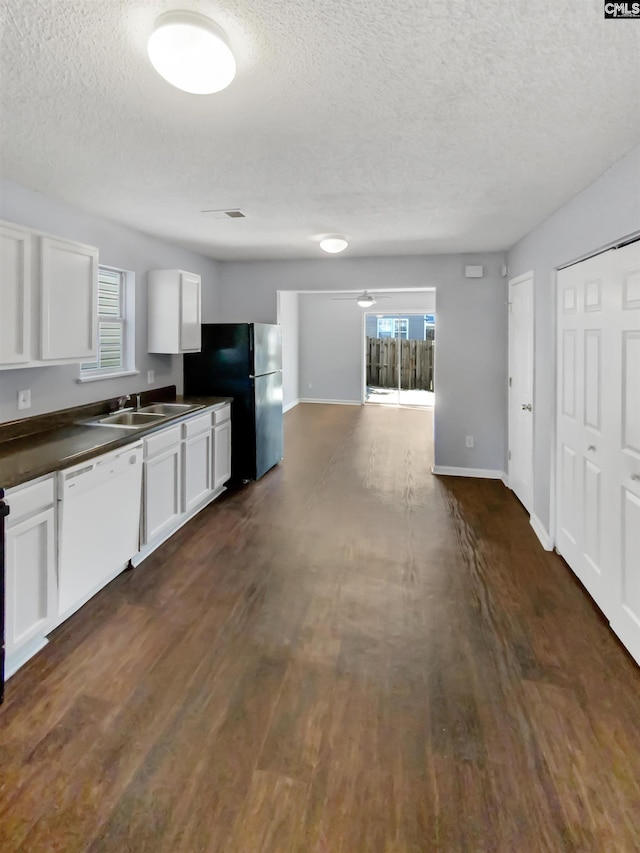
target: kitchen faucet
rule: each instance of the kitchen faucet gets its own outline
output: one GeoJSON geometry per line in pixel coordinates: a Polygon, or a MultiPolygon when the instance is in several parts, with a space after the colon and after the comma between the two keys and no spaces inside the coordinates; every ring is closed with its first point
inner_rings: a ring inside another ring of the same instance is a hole
{"type": "Polygon", "coordinates": [[[119,397],[117,400],[117,406],[118,410],[120,410],[124,409],[126,402],[131,401],[131,397],[128,393],[127,395],[119,397]]]}

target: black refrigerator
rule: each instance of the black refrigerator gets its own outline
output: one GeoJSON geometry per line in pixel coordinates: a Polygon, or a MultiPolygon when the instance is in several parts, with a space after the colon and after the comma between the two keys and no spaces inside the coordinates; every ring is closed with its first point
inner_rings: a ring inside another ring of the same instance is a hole
{"type": "Polygon", "coordinates": [[[236,484],[260,478],[283,458],[283,439],[281,326],[255,323],[219,323],[202,325],[202,352],[184,354],[184,395],[189,396],[232,396],[232,483],[236,484]]]}

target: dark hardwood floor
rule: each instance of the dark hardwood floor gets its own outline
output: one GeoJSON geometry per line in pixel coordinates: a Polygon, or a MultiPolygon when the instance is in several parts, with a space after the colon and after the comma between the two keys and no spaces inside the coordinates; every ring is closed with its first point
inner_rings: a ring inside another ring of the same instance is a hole
{"type": "Polygon", "coordinates": [[[0,851],[27,851],[285,853],[485,853],[537,853],[567,851],[636,853],[640,848],[640,673],[561,559],[542,550],[519,503],[500,482],[431,476],[431,415],[419,410],[301,405],[286,415],[286,461],[264,479],[211,505],[138,568],[122,575],[52,635],[50,645],[9,681],[6,704],[0,709],[0,851]]]}

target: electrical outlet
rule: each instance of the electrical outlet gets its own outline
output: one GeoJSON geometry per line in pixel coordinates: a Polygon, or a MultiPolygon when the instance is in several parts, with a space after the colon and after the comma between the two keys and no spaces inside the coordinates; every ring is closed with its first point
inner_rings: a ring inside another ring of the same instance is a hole
{"type": "Polygon", "coordinates": [[[474,446],[474,437],[472,436],[466,436],[466,441],[465,439],[466,447],[469,448],[473,448],[474,446]]]}
{"type": "Polygon", "coordinates": [[[21,410],[29,409],[31,406],[31,393],[30,389],[18,391],[18,409],[21,410]]]}
{"type": "Polygon", "coordinates": [[[148,370],[147,375],[147,380],[148,384],[153,384],[155,379],[154,370],[148,370]]]}

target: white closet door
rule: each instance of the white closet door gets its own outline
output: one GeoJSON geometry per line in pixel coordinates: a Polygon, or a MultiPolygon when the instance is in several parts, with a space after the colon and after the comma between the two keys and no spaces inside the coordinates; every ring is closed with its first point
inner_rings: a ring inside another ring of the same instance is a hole
{"type": "Polygon", "coordinates": [[[557,527],[557,548],[586,587],[628,649],[640,663],[640,242],[612,250],[558,272],[557,527]]]}
{"type": "Polygon", "coordinates": [[[611,626],[634,657],[640,664],[640,241],[613,252],[617,301],[614,353],[620,364],[620,371],[610,379],[614,390],[618,422],[613,437],[613,452],[612,457],[615,500],[612,508],[616,517],[613,544],[613,558],[620,567],[616,597],[619,605],[611,615],[611,626]]]}
{"type": "Polygon", "coordinates": [[[610,609],[615,579],[611,577],[614,567],[604,558],[607,502],[604,471],[611,452],[605,437],[614,429],[610,402],[604,399],[611,390],[610,382],[603,381],[614,369],[614,364],[605,362],[610,359],[612,342],[610,320],[604,311],[605,291],[609,286],[607,274],[608,252],[558,272],[558,352],[557,509],[557,548],[606,614],[610,609]]]}

